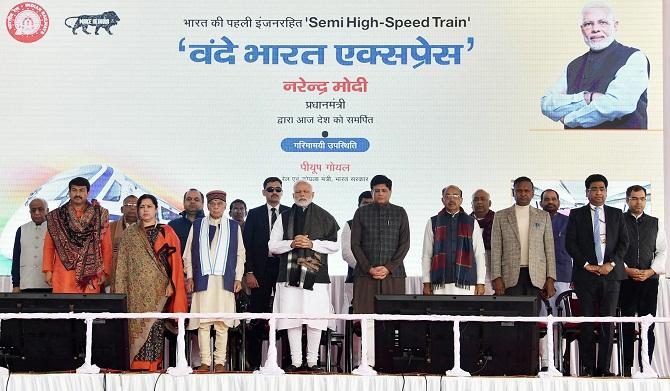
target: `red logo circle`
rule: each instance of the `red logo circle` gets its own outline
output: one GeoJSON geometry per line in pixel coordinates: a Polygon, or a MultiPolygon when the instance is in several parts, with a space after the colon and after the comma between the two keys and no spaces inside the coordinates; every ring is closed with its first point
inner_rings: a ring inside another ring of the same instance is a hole
{"type": "Polygon", "coordinates": [[[49,25],[49,19],[45,10],[38,4],[30,2],[23,2],[13,7],[7,16],[6,21],[7,29],[11,36],[20,42],[31,43],[41,39],[47,32],[49,25]]]}

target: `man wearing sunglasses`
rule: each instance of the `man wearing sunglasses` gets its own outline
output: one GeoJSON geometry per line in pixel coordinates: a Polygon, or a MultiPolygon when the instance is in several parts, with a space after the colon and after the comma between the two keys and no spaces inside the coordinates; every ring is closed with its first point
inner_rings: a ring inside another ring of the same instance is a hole
{"type": "MultiPolygon", "coordinates": [[[[278,275],[279,259],[268,252],[268,244],[272,227],[280,213],[290,208],[280,203],[283,192],[281,179],[274,177],[268,177],[263,183],[262,193],[266,200],[265,204],[249,210],[243,233],[244,244],[246,249],[245,276],[245,282],[250,291],[249,311],[255,313],[272,312],[272,298],[278,275]]],[[[249,336],[249,363],[253,371],[261,366],[261,350],[263,338],[267,321],[259,320],[252,320],[249,336]]]]}

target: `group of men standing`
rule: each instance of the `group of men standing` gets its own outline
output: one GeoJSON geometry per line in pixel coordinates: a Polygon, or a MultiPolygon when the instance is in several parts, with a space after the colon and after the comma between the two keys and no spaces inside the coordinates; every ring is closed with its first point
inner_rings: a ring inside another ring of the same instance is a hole
{"type": "MultiPolygon", "coordinates": [[[[453,184],[442,189],[443,209],[429,220],[425,228],[422,262],[424,294],[485,294],[490,274],[491,287],[496,295],[539,296],[549,301],[552,308],[556,308],[555,297],[573,287],[577,295],[583,316],[615,316],[617,305],[625,316],[656,314],[658,276],[665,273],[666,253],[665,233],[657,218],[645,214],[646,188],[636,185],[629,187],[626,192],[627,212],[605,205],[608,181],[602,174],[592,174],[585,181],[587,205],[571,210],[569,217],[559,213],[560,203],[558,192],[549,188],[541,193],[540,210],[530,206],[535,187],[528,177],[518,177],[513,184],[514,205],[495,213],[490,210],[490,200],[485,190],[477,190],[472,197],[473,213],[467,216],[461,207],[462,191],[453,184]]],[[[596,361],[594,323],[581,323],[579,340],[581,361],[580,373],[587,376],[610,376],[613,324],[599,324],[598,354],[596,361]]],[[[627,322],[624,326],[624,374],[630,376],[633,360],[634,324],[627,322]]],[[[654,351],[653,326],[649,332],[649,359],[654,351]]]]}
{"type": "MultiPolygon", "coordinates": [[[[559,192],[549,189],[541,193],[540,210],[531,206],[535,187],[528,177],[518,177],[513,184],[514,206],[493,213],[489,194],[480,188],[472,196],[472,214],[466,214],[462,207],[463,197],[461,189],[453,184],[442,189],[442,210],[427,221],[423,241],[422,262],[423,294],[484,294],[541,296],[550,300],[572,286],[577,291],[583,316],[612,316],[618,304],[625,315],[655,314],[659,274],[665,273],[665,233],[657,219],[644,213],[646,188],[632,185],[626,193],[627,213],[605,205],[608,181],[603,175],[593,174],[584,181],[589,204],[571,211],[569,218],[560,213],[559,192]]],[[[241,290],[243,280],[250,293],[249,311],[303,314],[327,314],[330,310],[328,256],[340,250],[339,226],[333,216],[313,201],[316,192],[308,181],[297,181],[293,187],[294,204],[290,207],[280,203],[283,192],[281,179],[269,176],[263,183],[262,194],[267,202],[246,214],[246,203],[235,199],[229,215],[236,220],[222,218],[226,208],[226,193],[218,189],[207,194],[208,217],[203,212],[205,195],[193,188],[184,194],[184,213],[170,223],[180,239],[184,256],[187,292],[193,295],[191,312],[235,312],[234,294],[241,290]]],[[[108,223],[108,212],[98,204],[87,200],[89,184],[84,178],[74,178],[69,185],[70,201],[49,213],[47,202],[36,198],[29,202],[31,221],[17,230],[12,271],[14,292],[53,288],[53,292],[96,293],[107,285],[113,285],[113,263],[122,231],[137,219],[136,196],[125,198],[120,221],[108,223]]],[[[342,233],[342,253],[350,268],[349,280],[353,282],[353,309],[355,313],[374,313],[374,296],[406,293],[404,260],[410,245],[408,216],[402,207],[391,204],[392,180],[379,174],[370,183],[371,192],[362,192],[353,219],[347,222],[342,233]]],[[[285,319],[277,323],[278,329],[287,329],[291,360],[288,371],[317,369],[319,342],[327,321],[285,319]],[[307,327],[306,361],[302,351],[303,324],[307,327]]],[[[612,340],[612,325],[601,325],[597,364],[595,359],[592,323],[581,323],[580,342],[584,375],[609,375],[612,340]]],[[[199,330],[202,370],[210,369],[209,332],[213,326],[218,337],[213,361],[218,371],[225,363],[227,329],[235,323],[216,319],[204,319],[188,325],[199,330]]],[[[252,369],[260,367],[265,321],[252,320],[248,358],[252,369]]],[[[626,374],[632,365],[633,324],[627,324],[624,338],[626,374]]],[[[369,342],[368,362],[374,366],[374,346],[369,342]]],[[[650,330],[651,353],[653,349],[653,334],[650,330]]]]}

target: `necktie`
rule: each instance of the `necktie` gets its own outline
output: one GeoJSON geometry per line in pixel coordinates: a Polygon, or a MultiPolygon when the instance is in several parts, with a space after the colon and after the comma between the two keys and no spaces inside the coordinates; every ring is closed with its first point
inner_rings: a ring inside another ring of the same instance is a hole
{"type": "Polygon", "coordinates": [[[594,215],[593,228],[594,241],[595,245],[595,249],[597,260],[599,265],[603,265],[603,254],[601,245],[600,224],[600,207],[595,207],[594,215]]]}
{"type": "Polygon", "coordinates": [[[277,219],[276,208],[272,207],[274,208],[271,208],[271,226],[270,228],[272,229],[277,219]]]}

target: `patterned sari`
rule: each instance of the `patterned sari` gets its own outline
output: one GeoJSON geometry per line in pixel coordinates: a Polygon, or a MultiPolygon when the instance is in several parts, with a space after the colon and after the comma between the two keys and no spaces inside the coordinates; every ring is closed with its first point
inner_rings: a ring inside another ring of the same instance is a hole
{"type": "MultiPolygon", "coordinates": [[[[126,228],[120,243],[116,268],[114,292],[127,294],[129,312],[137,313],[146,312],[187,312],[187,307],[182,260],[180,250],[180,241],[170,226],[161,224],[143,228],[139,222],[126,228]],[[172,285],[173,291],[171,297],[165,297],[168,285],[172,285]]],[[[131,369],[154,370],[161,370],[164,345],[163,328],[164,321],[155,319],[130,319],[128,323],[131,369]]]]}

